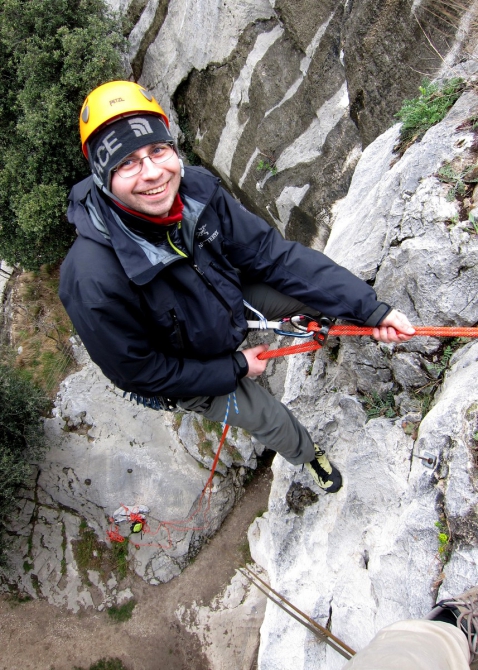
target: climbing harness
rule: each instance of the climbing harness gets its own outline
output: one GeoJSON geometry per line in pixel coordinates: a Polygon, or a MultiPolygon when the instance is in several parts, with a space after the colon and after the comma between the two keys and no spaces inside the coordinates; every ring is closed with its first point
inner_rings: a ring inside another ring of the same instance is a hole
{"type": "MultiPolygon", "coordinates": [[[[257,320],[259,321],[248,320],[248,328],[254,330],[256,329],[261,330],[272,330],[279,335],[306,339],[310,339],[316,336],[315,332],[307,328],[310,323],[316,323],[312,318],[306,315],[294,315],[296,316],[286,317],[278,321],[257,320]]],[[[321,317],[320,321],[321,331],[326,339],[328,330],[333,322],[326,317],[321,317]]]]}
{"type": "MultiPolygon", "coordinates": [[[[269,350],[261,353],[258,358],[262,360],[300,353],[305,353],[315,351],[325,346],[329,337],[340,336],[373,336],[373,327],[348,325],[336,325],[333,319],[323,316],[316,320],[306,315],[298,315],[286,317],[279,321],[268,321],[266,317],[244,300],[244,306],[259,316],[259,320],[251,320],[247,321],[249,329],[268,330],[273,330],[276,334],[307,339],[308,341],[296,345],[269,350]],[[293,330],[286,329],[286,325],[291,326],[293,330]]],[[[447,337],[460,337],[473,338],[478,337],[478,327],[453,327],[431,326],[416,326],[414,336],[447,337]]]]}
{"type": "Polygon", "coordinates": [[[342,641],[342,640],[334,635],[326,628],[322,626],[295,606],[283,596],[272,588],[247,566],[245,566],[246,572],[240,568],[240,572],[273,602],[320,639],[325,642],[345,658],[349,661],[356,652],[342,641]]]}
{"type": "Polygon", "coordinates": [[[136,403],[157,411],[161,410],[164,411],[175,411],[177,407],[176,400],[162,396],[156,396],[149,398],[144,397],[135,393],[130,393],[124,390],[123,394],[123,398],[125,398],[129,395],[128,401],[136,401],[136,403]]]}

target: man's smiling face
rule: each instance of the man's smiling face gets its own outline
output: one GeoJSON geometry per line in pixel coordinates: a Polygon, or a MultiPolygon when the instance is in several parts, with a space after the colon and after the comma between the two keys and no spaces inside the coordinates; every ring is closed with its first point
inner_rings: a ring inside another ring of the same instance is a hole
{"type": "Polygon", "coordinates": [[[146,158],[142,162],[142,170],[137,174],[128,178],[123,178],[115,171],[112,176],[111,183],[111,191],[117,198],[129,208],[143,214],[158,217],[166,217],[171,208],[179,188],[181,167],[178,156],[175,152],[169,159],[159,164],[155,164],[147,157],[155,145],[149,144],[132,153],[128,158],[146,158]]]}

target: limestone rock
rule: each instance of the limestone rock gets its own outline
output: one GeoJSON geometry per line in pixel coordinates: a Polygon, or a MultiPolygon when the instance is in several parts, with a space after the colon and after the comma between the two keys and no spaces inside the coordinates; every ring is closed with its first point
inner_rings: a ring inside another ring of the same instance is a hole
{"type": "MultiPolygon", "coordinates": [[[[284,397],[345,476],[342,491],[328,496],[314,487],[307,474],[276,457],[273,467],[274,479],[268,513],[255,521],[249,532],[252,557],[267,571],[271,586],[354,648],[362,649],[381,627],[398,620],[423,616],[438,598],[457,594],[476,584],[476,560],[478,553],[476,506],[478,502],[476,443],[478,409],[478,343],[448,342],[449,353],[441,340],[417,337],[404,345],[381,345],[364,338],[345,338],[317,354],[310,375],[299,357],[289,361],[284,397]],[[319,501],[298,515],[285,503],[288,490],[296,483],[316,489],[319,501]],[[438,533],[446,534],[448,541],[438,543],[438,533]]],[[[390,159],[399,127],[394,127],[366,148],[358,165],[347,197],[338,203],[326,252],[373,284],[380,298],[406,312],[415,324],[475,324],[478,320],[478,236],[463,229],[459,233],[447,224],[458,203],[446,201],[447,188],[434,177],[441,163],[460,155],[473,162],[473,133],[458,127],[476,110],[476,92],[466,92],[442,122],[433,128],[397,162],[390,159]]],[[[269,602],[261,631],[260,670],[322,667],[333,670],[343,667],[343,659],[269,602]]]]}
{"type": "MultiPolygon", "coordinates": [[[[83,347],[75,345],[76,354],[83,367],[65,380],[58,395],[52,418],[45,419],[45,430],[51,447],[40,464],[30,490],[26,489],[18,500],[17,513],[10,528],[13,544],[11,565],[0,574],[0,589],[17,588],[35,597],[40,595],[57,605],[64,605],[75,611],[82,607],[104,608],[125,598],[124,590],[117,591],[117,581],[111,573],[115,566],[104,561],[96,566],[95,555],[107,553],[108,530],[118,530],[129,542],[128,559],[130,568],[149,583],[166,582],[179,574],[207,537],[215,532],[242,491],[241,483],[248,468],[256,467],[256,454],[250,439],[239,430],[224,452],[223,464],[214,479],[207,513],[209,494],[201,498],[201,493],[209,475],[210,458],[202,469],[180,441],[192,439],[192,435],[177,436],[178,415],[149,409],[128,400],[101,373],[88,357],[83,347]],[[122,503],[133,510],[147,506],[146,521],[150,534],[135,535],[130,533],[130,522],[114,524],[111,517],[122,503]],[[93,533],[97,544],[85,567],[80,555],[84,530],[93,533]],[[184,529],[177,530],[167,520],[184,521],[184,529]]],[[[203,431],[200,419],[196,419],[198,430],[203,431]]]]}
{"type": "MultiPolygon", "coordinates": [[[[258,630],[264,614],[266,596],[253,586],[242,573],[237,570],[229,585],[221,595],[217,597],[208,605],[194,604],[188,611],[180,605],[176,613],[179,619],[186,627],[188,631],[196,634],[200,639],[212,670],[221,670],[225,667],[238,668],[252,668],[255,660],[259,643],[258,630]]],[[[254,571],[264,576],[260,568],[255,566],[254,571]]]]}

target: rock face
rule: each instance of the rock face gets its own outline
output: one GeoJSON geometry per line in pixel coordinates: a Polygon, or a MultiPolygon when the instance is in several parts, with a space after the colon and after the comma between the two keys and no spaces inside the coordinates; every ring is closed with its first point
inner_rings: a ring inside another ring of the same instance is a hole
{"type": "Polygon", "coordinates": [[[360,151],[390,125],[404,98],[416,96],[417,87],[424,75],[434,75],[442,63],[440,56],[454,58],[449,46],[455,44],[460,22],[460,12],[450,20],[449,10],[439,3],[390,1],[379,7],[374,0],[315,2],[311,0],[209,0],[199,3],[189,0],[152,0],[145,2],[110,0],[110,4],[135,23],[130,34],[132,76],[153,91],[176,125],[181,147],[188,158],[214,170],[244,203],[276,226],[288,237],[322,249],[328,236],[332,203],[346,194],[360,151]]]}
{"type": "MultiPolygon", "coordinates": [[[[345,478],[344,488],[334,496],[321,495],[318,503],[297,514],[287,503],[287,494],[296,483],[311,486],[308,476],[276,457],[268,515],[256,520],[249,533],[253,558],[267,571],[273,587],[355,649],[361,649],[380,628],[397,620],[424,616],[438,598],[456,595],[476,584],[478,477],[476,453],[478,445],[478,343],[415,337],[403,346],[382,345],[364,338],[343,338],[317,354],[311,373],[304,361],[290,360],[284,398],[339,467],[345,478]],[[438,380],[448,366],[442,387],[438,380]]],[[[465,92],[447,116],[397,161],[392,152],[400,128],[394,126],[367,148],[357,166],[347,197],[337,203],[326,253],[375,285],[379,297],[406,312],[414,324],[473,325],[478,322],[478,236],[467,221],[459,222],[459,201],[446,198],[450,188],[436,178],[439,167],[445,163],[473,165],[476,161],[475,134],[462,124],[477,112],[478,95],[472,90],[465,92]]],[[[259,666],[262,670],[322,667],[332,670],[343,667],[344,660],[270,603],[262,626],[259,666]]]]}
{"type": "Polygon", "coordinates": [[[199,505],[201,493],[209,475],[209,470],[198,465],[202,462],[211,467],[212,461],[208,453],[217,451],[218,437],[210,428],[191,416],[154,411],[123,398],[90,360],[82,347],[75,347],[83,368],[63,382],[52,418],[45,420],[45,429],[51,446],[43,462],[39,465],[30,490],[26,490],[19,501],[17,513],[9,529],[13,544],[10,565],[0,576],[0,587],[5,590],[17,587],[23,593],[47,598],[52,604],[63,605],[76,612],[80,607],[102,608],[132,596],[129,591],[120,590],[111,565],[95,565],[95,558],[105,550],[109,531],[116,527],[110,522],[114,512],[124,504],[133,510],[142,504],[149,509],[146,519],[150,531],[140,535],[131,535],[129,522],[119,523],[117,531],[129,540],[127,556],[131,568],[151,585],[166,582],[178,575],[199,549],[205,538],[215,533],[242,490],[241,483],[246,469],[256,467],[256,453],[250,439],[239,431],[225,444],[214,481],[208,510],[208,497],[199,505]],[[88,560],[82,557],[82,547],[87,538],[81,532],[91,528],[100,544],[95,551],[88,550],[88,560]],[[193,446],[194,458],[185,449],[181,439],[193,446]]]}

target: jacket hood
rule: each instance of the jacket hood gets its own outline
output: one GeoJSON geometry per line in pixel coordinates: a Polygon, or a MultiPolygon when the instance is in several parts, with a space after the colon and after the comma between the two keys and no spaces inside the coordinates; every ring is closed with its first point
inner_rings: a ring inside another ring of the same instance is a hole
{"type": "MultiPolygon", "coordinates": [[[[67,213],[69,222],[76,226],[79,236],[113,248],[128,278],[138,285],[142,285],[148,282],[165,267],[179,258],[167,241],[157,244],[153,244],[128,228],[119,215],[107,202],[90,176],[73,187],[69,196],[69,205],[67,213]]],[[[218,189],[220,180],[203,168],[193,167],[186,167],[184,176],[181,181],[179,193],[184,205],[181,233],[186,248],[192,251],[192,242],[196,225],[204,209],[218,189]]]]}

